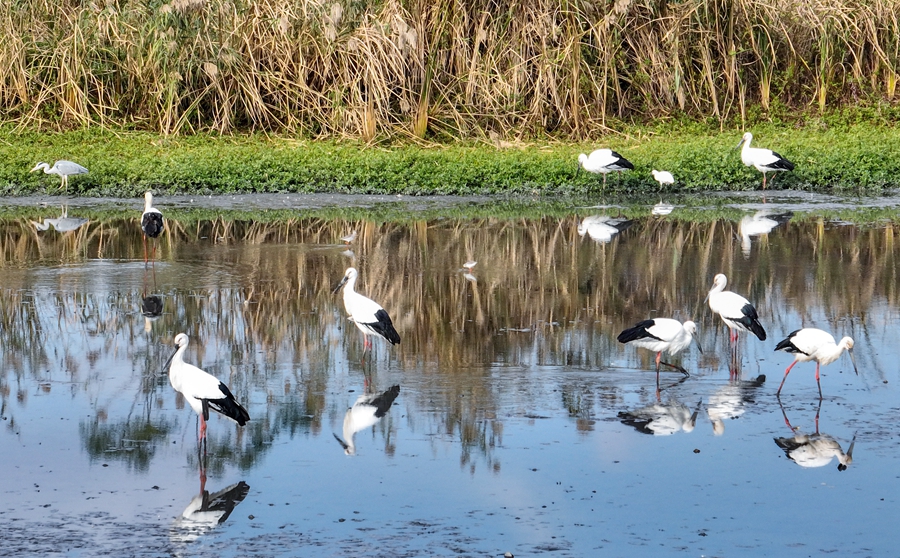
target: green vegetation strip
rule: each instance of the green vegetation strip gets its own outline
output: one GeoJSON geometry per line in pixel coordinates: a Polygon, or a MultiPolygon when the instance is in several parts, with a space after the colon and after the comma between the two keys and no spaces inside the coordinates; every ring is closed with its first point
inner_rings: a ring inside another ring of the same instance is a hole
{"type": "MultiPolygon", "coordinates": [[[[650,173],[650,169],[670,170],[677,181],[667,192],[737,191],[759,189],[762,175],[742,165],[736,146],[742,133],[737,130],[723,132],[669,125],[664,129],[635,128],[618,137],[582,144],[529,144],[496,146],[484,143],[460,143],[428,146],[410,145],[383,146],[349,142],[315,141],[262,135],[162,137],[148,133],[89,130],[49,134],[0,132],[0,195],[24,195],[59,192],[59,177],[29,171],[37,162],[68,158],[87,167],[91,172],[70,179],[69,195],[133,197],[150,188],[158,194],[214,194],[263,192],[433,195],[438,194],[469,195],[476,194],[539,195],[650,194],[659,190],[650,173]],[[601,147],[611,147],[634,163],[636,170],[608,176],[604,192],[601,177],[583,172],[576,176],[578,153],[601,147]]],[[[778,174],[773,187],[825,192],[878,193],[900,184],[900,129],[879,123],[844,124],[819,121],[798,128],[768,124],[753,128],[755,146],[772,148],[796,164],[795,172],[778,174]]]]}

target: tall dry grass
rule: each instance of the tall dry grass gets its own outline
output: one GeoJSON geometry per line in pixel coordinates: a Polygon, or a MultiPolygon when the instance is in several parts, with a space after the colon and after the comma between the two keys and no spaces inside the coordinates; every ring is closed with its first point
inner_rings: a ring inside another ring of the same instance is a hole
{"type": "Polygon", "coordinates": [[[321,0],[87,0],[83,1],[17,0],[0,3],[0,118],[26,126],[70,127],[84,125],[129,126],[172,134],[200,131],[267,130],[322,136],[382,137],[395,135],[480,138],[552,135],[575,138],[597,134],[619,119],[652,119],[678,113],[721,120],[746,117],[749,106],[827,109],[863,99],[894,101],[900,65],[900,0],[690,0],[681,2],[652,0],[565,1],[533,0],[519,3],[399,0],[348,2],[321,0]]]}

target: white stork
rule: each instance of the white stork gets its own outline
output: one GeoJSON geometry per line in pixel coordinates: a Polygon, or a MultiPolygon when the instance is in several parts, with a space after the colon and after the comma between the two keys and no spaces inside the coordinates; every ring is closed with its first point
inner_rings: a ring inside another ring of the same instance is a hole
{"type": "Polygon", "coordinates": [[[793,163],[772,150],[761,148],[755,148],[751,147],[751,143],[753,136],[751,132],[746,132],[743,136],[741,142],[737,145],[735,149],[743,145],[741,153],[741,159],[744,165],[750,167],[754,167],[763,174],[763,189],[766,189],[766,173],[770,172],[793,171],[795,167],[793,163]]]}
{"type": "Polygon", "coordinates": [[[852,351],[855,342],[849,337],[843,337],[838,344],[832,335],[822,330],[815,328],[803,328],[790,333],[788,337],[778,343],[775,349],[794,354],[794,361],[787,368],[783,379],[775,395],[780,397],[780,392],[789,373],[793,366],[799,362],[816,361],[816,379],[821,401],[822,395],[820,380],[820,365],[827,365],[838,359],[846,348],[857,376],[858,372],[852,351]]]}
{"type": "Polygon", "coordinates": [[[696,332],[696,324],[692,321],[687,321],[683,324],[677,320],[666,318],[655,318],[640,322],[634,326],[623,331],[618,335],[617,340],[622,343],[648,349],[657,352],[656,363],[657,383],[659,378],[660,365],[663,364],[679,371],[686,375],[690,374],[682,367],[661,361],[661,354],[665,351],[670,355],[674,355],[688,347],[693,339],[702,354],[702,349],[698,341],[693,337],[696,332]]]}
{"type": "Polygon", "coordinates": [[[332,292],[336,292],[344,286],[343,297],[345,308],[350,318],[364,335],[364,348],[369,349],[372,345],[368,335],[375,335],[382,338],[395,345],[400,343],[400,337],[393,325],[390,317],[383,307],[371,299],[358,293],[354,289],[358,273],[355,268],[351,267],[346,270],[343,278],[332,292]]]}
{"type": "Polygon", "coordinates": [[[712,311],[720,316],[730,331],[730,341],[734,344],[737,340],[739,331],[749,331],[753,333],[763,342],[766,338],[766,333],[759,321],[757,312],[753,305],[744,297],[730,291],[724,291],[727,281],[726,275],[719,273],[714,278],[714,284],[707,297],[708,302],[712,311]]]}
{"type": "Polygon", "coordinates": [[[634,169],[634,165],[618,153],[608,148],[593,150],[589,156],[583,153],[579,155],[578,160],[579,164],[578,173],[583,167],[586,172],[603,174],[604,189],[606,184],[606,174],[613,172],[617,172],[634,169]]]}

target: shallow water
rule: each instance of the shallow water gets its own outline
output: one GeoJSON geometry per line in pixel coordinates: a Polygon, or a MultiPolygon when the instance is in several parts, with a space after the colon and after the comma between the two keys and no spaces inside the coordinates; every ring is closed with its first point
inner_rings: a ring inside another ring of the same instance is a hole
{"type": "Polygon", "coordinates": [[[757,194],[691,206],[653,217],[648,206],[606,208],[574,203],[569,211],[531,209],[525,217],[489,217],[492,200],[270,196],[156,201],[171,220],[146,266],[135,201],[72,200],[66,216],[89,219],[72,231],[39,230],[31,222],[61,215],[47,200],[9,200],[0,223],[0,348],[0,392],[3,555],[136,556],[307,556],[600,555],[891,555],[894,551],[900,443],[891,426],[898,410],[898,270],[893,198],[855,200],[782,192],[762,203],[757,194]],[[197,417],[171,387],[162,368],[180,331],[192,336],[186,358],[222,379],[251,413],[244,429],[218,416],[211,417],[205,457],[197,444],[197,417]],[[663,371],[657,393],[652,353],[616,343],[616,334],[640,320],[658,316],[697,321],[702,354],[693,346],[673,359],[692,374],[663,371]],[[859,377],[846,356],[822,369],[822,403],[809,362],[795,366],[778,401],[774,394],[792,355],[772,350],[780,339],[803,325],[854,337],[859,377]],[[358,289],[387,308],[403,340],[397,347],[376,339],[370,354],[332,289],[350,264],[360,269],[358,289]],[[769,335],[765,342],[742,335],[732,359],[726,330],[703,302],[718,272],[755,304],[769,335]],[[399,384],[400,393],[386,417],[353,435],[355,455],[345,455],[344,414],[361,394],[382,392],[399,384]],[[785,422],[841,448],[817,461],[789,458],[775,440],[799,437],[785,422]],[[762,209],[795,212],[789,221],[760,236],[742,236],[741,218],[762,209]],[[398,206],[406,219],[320,217],[309,210],[398,206]],[[250,220],[245,213],[279,208],[297,209],[294,216],[250,220]],[[141,300],[155,295],[163,303],[161,316],[144,317],[141,300]],[[221,504],[221,511],[196,512],[203,489],[221,504]],[[620,217],[619,230],[604,229],[598,216],[620,217]],[[837,464],[854,440],[852,460],[843,472],[837,464]],[[338,239],[354,229],[359,235],[349,247],[338,239]],[[220,213],[196,217],[195,207],[220,213]],[[478,260],[468,277],[462,263],[478,260]],[[432,211],[453,206],[450,217],[432,211]]]}

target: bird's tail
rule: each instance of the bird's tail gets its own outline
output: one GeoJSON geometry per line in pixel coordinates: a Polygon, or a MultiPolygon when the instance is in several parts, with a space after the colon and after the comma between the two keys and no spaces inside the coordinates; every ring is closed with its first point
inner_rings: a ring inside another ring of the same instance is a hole
{"type": "Polygon", "coordinates": [[[758,320],[759,319],[754,319],[750,322],[749,327],[752,333],[756,335],[760,341],[766,340],[766,333],[764,329],[758,320]]]}

